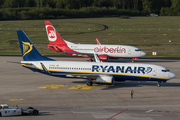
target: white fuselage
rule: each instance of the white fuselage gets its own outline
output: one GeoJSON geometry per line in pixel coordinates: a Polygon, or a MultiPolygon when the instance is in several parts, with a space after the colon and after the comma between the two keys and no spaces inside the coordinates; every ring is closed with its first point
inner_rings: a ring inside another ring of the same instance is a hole
{"type": "Polygon", "coordinates": [[[59,73],[58,75],[62,74],[63,75],[84,75],[86,76],[91,75],[89,76],[98,75],[108,75],[113,76],[118,79],[133,80],[145,80],[150,81],[157,80],[155,81],[162,80],[168,80],[176,76],[175,75],[175,74],[171,72],[166,68],[161,66],[148,64],[125,63],[113,63],[105,62],[107,63],[99,62],[100,63],[94,62],[81,62],[63,61],[23,61],[21,62],[23,66],[28,67],[32,69],[43,70],[43,69],[40,63],[43,63],[44,65],[50,73],[55,74],[59,73]],[[33,65],[28,65],[28,64],[32,64],[33,65]]]}
{"type": "Polygon", "coordinates": [[[136,58],[141,57],[147,54],[139,49],[139,48],[131,46],[121,45],[102,45],[86,44],[68,44],[68,47],[75,51],[79,53],[87,53],[87,55],[89,54],[93,54],[95,53],[99,55],[107,55],[110,57],[129,58],[136,58]]]}

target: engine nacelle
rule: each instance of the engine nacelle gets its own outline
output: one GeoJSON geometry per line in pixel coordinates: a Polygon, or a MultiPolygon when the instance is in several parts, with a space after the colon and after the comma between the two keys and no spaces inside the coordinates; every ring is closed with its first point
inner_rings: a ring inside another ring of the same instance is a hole
{"type": "Polygon", "coordinates": [[[97,55],[100,61],[107,61],[108,60],[108,56],[106,55],[97,55]]]}
{"type": "Polygon", "coordinates": [[[101,76],[97,77],[96,82],[99,83],[107,83],[113,85],[114,83],[114,77],[113,76],[103,75],[99,75],[101,76]]]}

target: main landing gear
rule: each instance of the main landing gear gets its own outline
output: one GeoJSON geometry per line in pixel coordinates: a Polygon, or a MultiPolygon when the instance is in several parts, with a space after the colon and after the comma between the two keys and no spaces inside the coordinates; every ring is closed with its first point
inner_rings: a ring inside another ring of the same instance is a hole
{"type": "Polygon", "coordinates": [[[93,82],[92,81],[88,81],[87,84],[87,86],[92,86],[93,84],[93,82]]]}
{"type": "Polygon", "coordinates": [[[87,86],[92,86],[93,85],[93,81],[89,79],[87,83],[87,86]]]}
{"type": "Polygon", "coordinates": [[[94,60],[95,59],[91,58],[90,57],[89,62],[93,62],[94,60]]]}
{"type": "Polygon", "coordinates": [[[132,58],[132,63],[133,63],[136,61],[134,60],[138,60],[138,58],[132,58]]]}

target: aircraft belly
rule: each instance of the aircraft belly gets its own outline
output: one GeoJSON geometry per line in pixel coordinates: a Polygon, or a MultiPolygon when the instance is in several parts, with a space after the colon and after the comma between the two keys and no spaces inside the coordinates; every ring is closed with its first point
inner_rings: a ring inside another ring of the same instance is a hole
{"type": "Polygon", "coordinates": [[[157,77],[145,76],[131,76],[117,75],[113,75],[113,76],[115,79],[115,81],[121,81],[125,80],[138,81],[153,81],[166,80],[166,79],[161,78],[157,77]]]}

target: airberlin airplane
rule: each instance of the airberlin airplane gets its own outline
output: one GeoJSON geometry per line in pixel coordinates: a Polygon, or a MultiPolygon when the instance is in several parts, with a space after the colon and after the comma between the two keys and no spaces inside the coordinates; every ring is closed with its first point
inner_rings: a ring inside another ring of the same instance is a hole
{"type": "Polygon", "coordinates": [[[57,52],[60,52],[68,55],[82,57],[88,57],[91,61],[94,57],[94,53],[96,53],[101,62],[102,61],[107,61],[110,59],[120,59],[120,58],[136,60],[140,57],[141,57],[147,54],[139,49],[139,48],[131,46],[121,45],[101,45],[97,38],[96,40],[97,42],[96,46],[95,44],[76,44],[67,41],[62,38],[53,26],[49,21],[44,21],[49,41],[48,47],[53,50],[57,52]]]}
{"type": "Polygon", "coordinates": [[[42,56],[33,44],[25,34],[22,30],[18,30],[17,33],[21,50],[23,58],[23,61],[21,61],[22,66],[26,68],[30,69],[35,72],[39,72],[50,75],[55,76],[77,77],[79,77],[84,78],[88,80],[87,85],[90,86],[94,83],[99,83],[114,84],[114,81],[123,81],[127,80],[138,81],[156,81],[158,82],[158,86],[160,86],[160,83],[164,83],[169,80],[175,77],[176,75],[172,72],[166,68],[161,66],[149,64],[126,63],[105,62],[101,62],[98,58],[96,54],[94,54],[96,62],[85,62],[63,61],[58,61],[42,56]]]}

